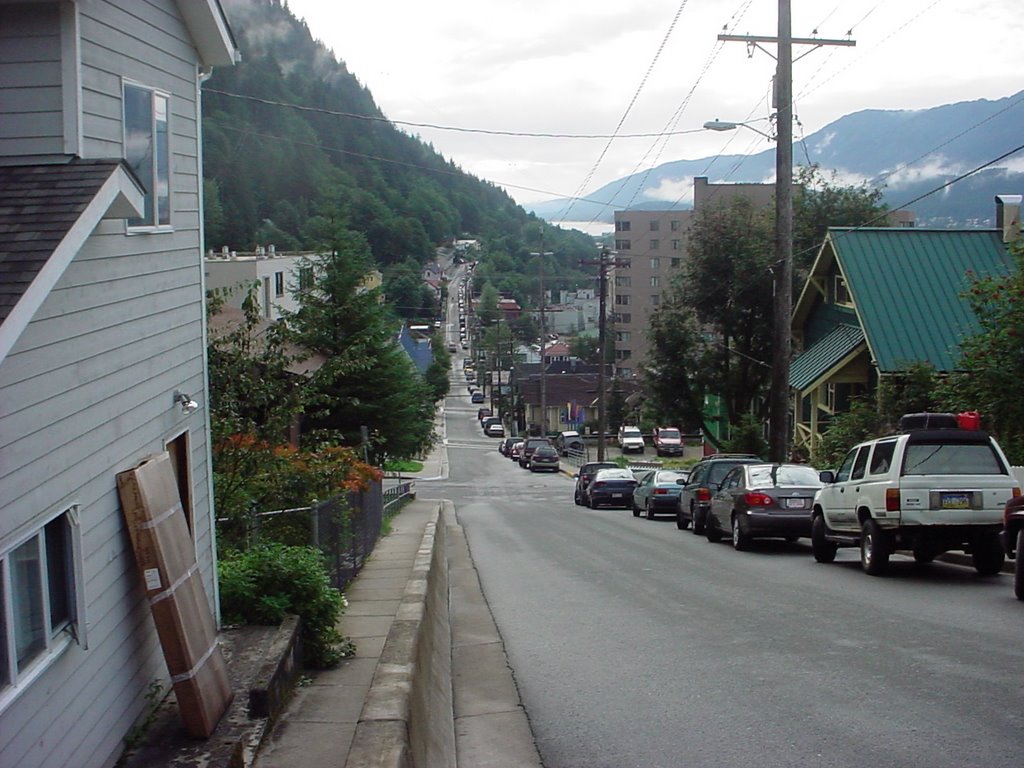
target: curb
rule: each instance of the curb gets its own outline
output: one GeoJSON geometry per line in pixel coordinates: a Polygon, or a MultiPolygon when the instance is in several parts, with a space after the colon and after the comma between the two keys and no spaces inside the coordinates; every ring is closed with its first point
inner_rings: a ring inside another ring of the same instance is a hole
{"type": "Polygon", "coordinates": [[[455,767],[456,763],[451,663],[451,635],[449,627],[448,572],[444,515],[440,503],[426,529],[394,621],[389,631],[358,721],[346,764],[349,768],[408,768],[415,765],[455,767]]]}

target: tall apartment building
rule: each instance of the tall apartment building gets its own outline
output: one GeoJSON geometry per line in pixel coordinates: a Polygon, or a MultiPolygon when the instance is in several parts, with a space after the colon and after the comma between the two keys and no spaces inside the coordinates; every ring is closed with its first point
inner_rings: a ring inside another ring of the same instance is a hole
{"type": "Polygon", "coordinates": [[[673,278],[682,268],[687,257],[688,235],[694,217],[702,210],[727,203],[739,196],[749,198],[757,207],[773,205],[775,184],[711,184],[706,177],[695,177],[693,210],[628,210],[615,212],[615,245],[617,266],[612,275],[613,288],[609,292],[615,339],[615,374],[624,379],[636,375],[649,350],[647,335],[651,315],[658,307],[673,278]]]}

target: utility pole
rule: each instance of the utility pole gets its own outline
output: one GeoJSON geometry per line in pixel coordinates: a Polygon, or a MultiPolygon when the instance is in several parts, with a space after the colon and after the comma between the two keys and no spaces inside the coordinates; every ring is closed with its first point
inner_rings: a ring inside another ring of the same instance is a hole
{"type": "Polygon", "coordinates": [[[544,230],[541,226],[540,235],[540,252],[530,252],[529,256],[535,256],[539,258],[540,298],[540,335],[541,339],[540,350],[541,367],[540,372],[541,418],[541,436],[547,436],[547,417],[546,372],[545,352],[547,340],[546,336],[545,311],[546,299],[544,281],[544,261],[545,257],[553,255],[553,252],[545,252],[543,247],[544,237],[544,230]]]}
{"type": "Polygon", "coordinates": [[[773,343],[772,375],[769,396],[769,458],[773,461],[785,461],[788,457],[789,433],[789,374],[792,340],[791,322],[793,269],[792,136],[793,113],[792,104],[792,44],[804,44],[819,47],[825,45],[855,46],[855,41],[812,38],[792,38],[790,0],[778,0],[778,37],[719,35],[718,40],[746,42],[750,52],[761,43],[777,43],[774,103],[776,122],[776,237],[775,241],[773,343]]]}
{"type": "Polygon", "coordinates": [[[586,260],[581,261],[580,265],[597,265],[599,269],[599,339],[598,343],[599,351],[598,393],[598,438],[597,461],[604,461],[605,455],[605,437],[607,422],[605,405],[606,363],[605,358],[607,327],[606,316],[606,298],[609,269],[621,265],[615,260],[609,258],[610,254],[607,248],[603,248],[598,261],[586,260]]]}

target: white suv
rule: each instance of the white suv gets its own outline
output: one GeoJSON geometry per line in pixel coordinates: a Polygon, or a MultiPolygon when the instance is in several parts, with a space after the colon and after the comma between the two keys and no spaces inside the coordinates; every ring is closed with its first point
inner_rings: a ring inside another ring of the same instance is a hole
{"type": "Polygon", "coordinates": [[[957,428],[955,415],[940,419],[924,419],[929,428],[911,428],[902,433],[861,443],[849,452],[837,472],[823,471],[819,477],[825,484],[815,496],[812,518],[812,552],[817,562],[833,562],[839,546],[859,546],[863,571],[871,575],[882,575],[888,567],[889,556],[897,550],[910,550],[917,562],[929,562],[946,551],[957,550],[970,554],[978,574],[991,575],[1000,571],[1004,557],[999,537],[1002,524],[1001,513],[1008,499],[1021,493],[1005,456],[995,440],[983,431],[957,428]],[[931,428],[937,421],[946,428],[931,428]]]}
{"type": "Polygon", "coordinates": [[[619,427],[618,436],[618,445],[623,453],[632,452],[644,453],[645,443],[641,432],[638,427],[630,425],[623,425],[619,427]]]}

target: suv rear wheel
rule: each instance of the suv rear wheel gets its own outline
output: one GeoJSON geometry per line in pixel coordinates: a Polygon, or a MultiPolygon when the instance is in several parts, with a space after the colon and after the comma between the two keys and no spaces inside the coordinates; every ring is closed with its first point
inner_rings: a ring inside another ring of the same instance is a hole
{"type": "Polygon", "coordinates": [[[1014,593],[1018,600],[1024,601],[1024,555],[1021,554],[1024,546],[1024,526],[1017,532],[1016,543],[1016,565],[1014,579],[1014,593]]]}
{"type": "Polygon", "coordinates": [[[868,519],[863,523],[860,547],[862,568],[867,575],[878,576],[884,574],[887,569],[890,555],[890,549],[886,534],[881,529],[874,520],[868,519]]]}
{"type": "Polygon", "coordinates": [[[823,516],[819,514],[813,518],[811,536],[812,553],[816,561],[820,563],[831,563],[835,560],[838,548],[838,544],[834,542],[827,540],[826,536],[827,532],[827,526],[823,516]]]}

